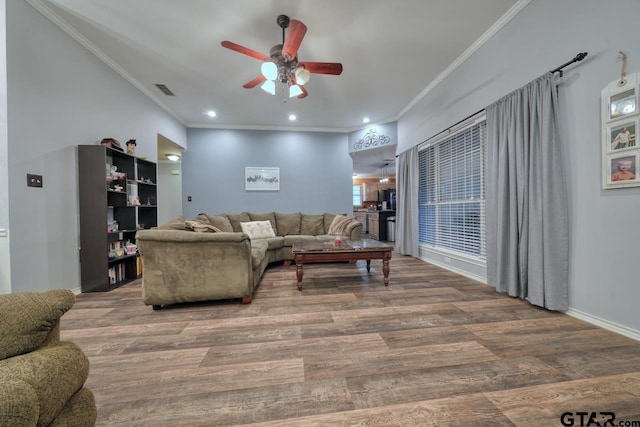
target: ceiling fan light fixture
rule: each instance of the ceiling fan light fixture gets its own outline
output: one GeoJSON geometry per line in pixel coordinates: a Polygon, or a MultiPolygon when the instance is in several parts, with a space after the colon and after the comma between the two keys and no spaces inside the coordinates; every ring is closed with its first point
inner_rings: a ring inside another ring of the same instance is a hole
{"type": "Polygon", "coordinates": [[[277,65],[273,62],[269,61],[265,61],[261,66],[261,72],[264,77],[268,80],[273,81],[278,77],[278,69],[277,65]]]}
{"type": "Polygon", "coordinates": [[[167,154],[166,156],[169,161],[177,162],[180,158],[180,156],[176,154],[167,154]]]}
{"type": "Polygon", "coordinates": [[[301,87],[296,84],[294,84],[290,86],[289,91],[289,97],[295,97],[300,95],[303,93],[301,87]]]}
{"type": "Polygon", "coordinates": [[[276,89],[274,81],[270,80],[266,80],[261,86],[261,89],[268,93],[272,95],[275,95],[276,89]]]}
{"type": "Polygon", "coordinates": [[[298,66],[295,71],[296,83],[299,85],[304,85],[309,81],[310,77],[310,72],[305,68],[301,66],[298,66]]]}

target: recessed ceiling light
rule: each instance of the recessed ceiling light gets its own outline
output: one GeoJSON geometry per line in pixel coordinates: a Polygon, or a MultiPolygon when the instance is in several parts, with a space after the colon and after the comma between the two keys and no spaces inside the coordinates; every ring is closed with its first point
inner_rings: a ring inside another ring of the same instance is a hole
{"type": "Polygon", "coordinates": [[[212,110],[208,110],[206,114],[210,117],[216,117],[216,112],[212,110]]]}
{"type": "Polygon", "coordinates": [[[366,117],[364,118],[363,119],[363,123],[369,123],[370,121],[371,120],[367,117],[366,117]]]}
{"type": "Polygon", "coordinates": [[[296,115],[292,114],[289,115],[289,120],[291,121],[295,121],[296,119],[296,115]]]}

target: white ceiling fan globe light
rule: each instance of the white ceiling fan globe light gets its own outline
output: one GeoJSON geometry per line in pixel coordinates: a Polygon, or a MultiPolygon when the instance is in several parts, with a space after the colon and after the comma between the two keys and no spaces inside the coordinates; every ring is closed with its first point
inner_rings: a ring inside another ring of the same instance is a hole
{"type": "Polygon", "coordinates": [[[299,85],[304,85],[309,81],[310,77],[310,72],[305,68],[301,66],[299,66],[298,68],[297,66],[295,73],[296,79],[296,83],[299,85]]]}
{"type": "Polygon", "coordinates": [[[180,156],[175,154],[167,154],[166,156],[168,160],[175,162],[179,160],[180,158],[180,156]]]}
{"type": "Polygon", "coordinates": [[[266,80],[261,86],[261,89],[268,93],[272,95],[275,95],[276,89],[274,81],[270,80],[266,80]]]}
{"type": "Polygon", "coordinates": [[[291,84],[289,91],[289,97],[295,97],[302,94],[303,93],[301,87],[296,84],[292,85],[291,84]]]}
{"type": "Polygon", "coordinates": [[[274,81],[278,76],[278,69],[277,65],[273,62],[269,61],[265,61],[261,66],[261,71],[262,75],[270,81],[274,81]]]}

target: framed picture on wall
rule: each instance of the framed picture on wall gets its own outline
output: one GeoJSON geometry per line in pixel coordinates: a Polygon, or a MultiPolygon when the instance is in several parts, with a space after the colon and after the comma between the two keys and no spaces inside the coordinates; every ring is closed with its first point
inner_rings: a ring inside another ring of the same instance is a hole
{"type": "Polygon", "coordinates": [[[245,191],[279,191],[280,183],[280,179],[279,168],[275,167],[245,167],[245,191]]]}
{"type": "Polygon", "coordinates": [[[627,149],[633,149],[637,148],[637,137],[638,119],[634,119],[618,122],[609,126],[608,129],[607,152],[614,152],[627,149]]]}
{"type": "Polygon", "coordinates": [[[636,88],[634,87],[625,91],[611,95],[609,101],[609,120],[613,120],[632,115],[637,114],[637,105],[636,88]]]}
{"type": "Polygon", "coordinates": [[[638,103],[638,99],[640,88],[640,73],[628,73],[623,80],[617,78],[602,89],[601,94],[601,130],[602,140],[601,145],[602,159],[601,172],[602,188],[607,190],[634,187],[640,187],[640,144],[637,133],[640,127],[640,109],[638,103]]]}
{"type": "Polygon", "coordinates": [[[616,187],[621,187],[636,186],[640,185],[640,175],[638,170],[639,162],[639,157],[637,152],[632,153],[628,152],[615,155],[608,156],[607,181],[607,185],[609,188],[616,187]]]}

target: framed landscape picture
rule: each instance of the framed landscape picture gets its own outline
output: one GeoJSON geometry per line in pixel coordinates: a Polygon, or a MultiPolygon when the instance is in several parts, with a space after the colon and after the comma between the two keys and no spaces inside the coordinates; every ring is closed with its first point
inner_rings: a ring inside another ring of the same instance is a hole
{"type": "Polygon", "coordinates": [[[245,167],[245,191],[279,191],[280,187],[280,179],[279,168],[275,167],[245,167]]]}

